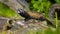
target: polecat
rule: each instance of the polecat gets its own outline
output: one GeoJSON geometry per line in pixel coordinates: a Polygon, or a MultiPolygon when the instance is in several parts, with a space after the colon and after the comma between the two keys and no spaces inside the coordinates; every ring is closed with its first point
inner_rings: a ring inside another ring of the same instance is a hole
{"type": "Polygon", "coordinates": [[[27,21],[31,19],[34,19],[42,21],[47,21],[47,24],[53,26],[53,25],[49,20],[44,17],[43,16],[41,13],[34,12],[28,11],[30,12],[26,11],[22,10],[23,9],[18,9],[18,14],[25,18],[25,21],[27,21]]]}
{"type": "Polygon", "coordinates": [[[43,22],[44,19],[42,14],[40,13],[35,12],[31,11],[27,12],[29,11],[25,11],[21,9],[18,9],[18,14],[25,18],[25,20],[34,19],[38,20],[42,20],[43,22]]]}

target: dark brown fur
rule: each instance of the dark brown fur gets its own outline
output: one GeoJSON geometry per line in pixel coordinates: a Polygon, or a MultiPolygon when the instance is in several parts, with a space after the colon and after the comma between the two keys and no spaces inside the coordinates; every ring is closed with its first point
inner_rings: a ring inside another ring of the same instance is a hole
{"type": "Polygon", "coordinates": [[[43,21],[44,20],[45,20],[42,14],[37,12],[31,11],[26,11],[19,9],[18,11],[19,13],[17,14],[20,14],[23,18],[24,16],[25,20],[34,19],[43,21]]]}

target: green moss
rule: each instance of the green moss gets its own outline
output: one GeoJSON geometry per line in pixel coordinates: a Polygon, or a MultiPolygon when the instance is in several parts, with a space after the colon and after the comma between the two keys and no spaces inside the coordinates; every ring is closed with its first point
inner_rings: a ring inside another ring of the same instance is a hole
{"type": "Polygon", "coordinates": [[[20,17],[15,11],[11,9],[6,5],[0,2],[0,16],[12,18],[16,18],[20,17]]]}

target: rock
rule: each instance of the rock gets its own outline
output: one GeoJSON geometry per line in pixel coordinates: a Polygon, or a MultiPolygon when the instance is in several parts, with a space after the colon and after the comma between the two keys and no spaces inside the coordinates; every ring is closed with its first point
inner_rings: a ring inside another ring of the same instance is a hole
{"type": "Polygon", "coordinates": [[[14,24],[11,30],[14,34],[27,34],[30,30],[35,31],[40,30],[44,30],[48,28],[46,21],[43,21],[43,22],[33,19],[30,20],[25,22],[24,20],[15,20],[15,23],[12,24],[14,24]]]}
{"type": "Polygon", "coordinates": [[[49,14],[48,12],[49,17],[53,19],[56,18],[55,11],[57,14],[57,16],[60,21],[60,4],[53,4],[49,10],[49,14]]]}
{"type": "Polygon", "coordinates": [[[4,17],[0,17],[0,31],[5,30],[6,30],[6,28],[8,24],[9,19],[4,17]]]}
{"type": "Polygon", "coordinates": [[[30,9],[26,6],[29,6],[27,2],[23,0],[24,1],[20,0],[0,0],[0,2],[1,2],[7,5],[12,9],[16,11],[16,10],[20,8],[23,9],[28,10],[30,9]]]}
{"type": "Polygon", "coordinates": [[[26,34],[31,31],[35,31],[35,32],[39,30],[39,31],[43,31],[47,29],[48,28],[47,23],[46,21],[41,21],[33,19],[27,20],[29,21],[24,21],[24,19],[15,19],[3,18],[0,17],[0,25],[1,23],[0,27],[2,31],[3,30],[7,31],[7,34],[9,33],[10,34],[12,32],[14,34],[26,34]],[[10,28],[7,29],[7,26],[12,28],[8,29],[10,28]]]}

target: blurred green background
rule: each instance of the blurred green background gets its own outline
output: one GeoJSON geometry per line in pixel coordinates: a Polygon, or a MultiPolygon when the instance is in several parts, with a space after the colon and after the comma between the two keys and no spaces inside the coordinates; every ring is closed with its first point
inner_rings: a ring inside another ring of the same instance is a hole
{"type": "Polygon", "coordinates": [[[21,16],[17,14],[14,10],[10,9],[10,7],[9,7],[3,3],[0,2],[0,16],[2,17],[13,18],[19,19],[17,18],[23,18],[21,16]]]}
{"type": "Polygon", "coordinates": [[[56,4],[60,4],[60,0],[32,0],[28,3],[30,3],[30,9],[33,10],[37,10],[35,11],[45,13],[45,16],[48,17],[48,15],[49,9],[52,5],[58,3],[56,4]]]}
{"type": "MultiPolygon", "coordinates": [[[[32,10],[37,10],[35,11],[45,13],[45,16],[48,17],[49,7],[50,9],[51,5],[56,4],[54,3],[60,4],[60,0],[32,0],[28,3],[30,3],[30,7],[28,7],[32,10]]],[[[15,11],[11,9],[6,5],[0,2],[0,16],[11,18],[20,18],[20,14],[19,16],[15,11]]],[[[42,32],[38,31],[35,32],[31,31],[28,33],[31,34],[60,34],[60,30],[58,26],[55,31],[54,31],[49,28],[46,30],[42,32]],[[43,32],[44,32],[45,33],[43,33],[43,32]]]]}

